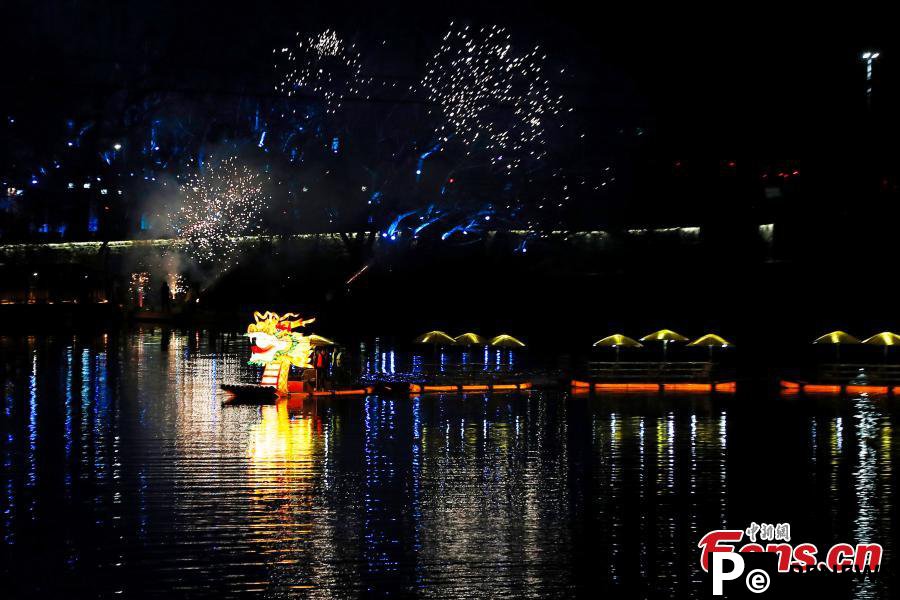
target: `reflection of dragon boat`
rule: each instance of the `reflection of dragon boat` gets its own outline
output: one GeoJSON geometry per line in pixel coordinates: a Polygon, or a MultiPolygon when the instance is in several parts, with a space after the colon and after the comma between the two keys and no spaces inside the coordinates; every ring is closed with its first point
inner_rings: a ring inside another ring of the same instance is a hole
{"type": "Polygon", "coordinates": [[[300,319],[298,314],[290,313],[281,315],[268,311],[264,313],[254,312],[254,323],[249,324],[246,335],[251,340],[251,356],[248,364],[265,367],[258,384],[222,384],[222,389],[233,395],[236,399],[248,401],[262,401],[295,394],[313,396],[358,395],[371,393],[371,388],[318,390],[303,380],[290,381],[291,366],[312,373],[311,357],[314,341],[326,339],[316,335],[307,336],[293,330],[313,322],[315,319],[300,319]]]}

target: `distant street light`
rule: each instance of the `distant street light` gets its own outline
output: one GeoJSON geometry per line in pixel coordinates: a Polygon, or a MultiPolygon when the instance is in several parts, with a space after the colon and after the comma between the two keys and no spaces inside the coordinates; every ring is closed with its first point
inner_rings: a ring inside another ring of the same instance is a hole
{"type": "Polygon", "coordinates": [[[873,63],[880,55],[880,53],[876,51],[866,51],[861,54],[861,58],[866,64],[866,95],[867,105],[871,105],[872,87],[872,83],[873,63]]]}

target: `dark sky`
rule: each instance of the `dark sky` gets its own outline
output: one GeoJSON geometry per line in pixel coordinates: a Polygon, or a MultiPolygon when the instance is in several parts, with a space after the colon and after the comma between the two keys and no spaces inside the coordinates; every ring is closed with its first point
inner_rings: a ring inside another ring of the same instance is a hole
{"type": "Polygon", "coordinates": [[[409,78],[452,17],[476,24],[507,24],[522,42],[541,41],[551,57],[574,73],[564,84],[580,110],[605,127],[644,125],[658,145],[672,152],[730,155],[743,152],[784,156],[823,151],[853,127],[863,105],[864,71],[858,59],[859,50],[872,45],[884,52],[877,73],[882,106],[894,102],[892,40],[888,15],[877,7],[865,10],[855,3],[834,8],[792,9],[755,2],[686,9],[683,2],[660,11],[648,3],[613,4],[558,2],[353,3],[349,2],[230,2],[157,0],[150,2],[64,0],[56,2],[5,1],[4,54],[3,102],[20,111],[65,102],[69,94],[90,93],[136,84],[183,88],[197,86],[229,93],[271,93],[269,52],[297,31],[331,26],[362,41],[383,38],[398,40],[408,54],[405,61],[382,65],[383,76],[409,78]]]}

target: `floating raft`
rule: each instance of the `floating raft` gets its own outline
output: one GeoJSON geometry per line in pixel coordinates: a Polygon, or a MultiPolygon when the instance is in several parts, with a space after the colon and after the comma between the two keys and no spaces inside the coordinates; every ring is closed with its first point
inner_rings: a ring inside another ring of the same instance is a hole
{"type": "Polygon", "coordinates": [[[576,393],[597,392],[656,392],[660,393],[669,392],[695,392],[718,393],[734,393],[736,389],[736,382],[732,381],[724,382],[679,382],[667,383],[645,382],[595,382],[576,380],[571,380],[572,391],[576,393]]]}
{"type": "Polygon", "coordinates": [[[864,394],[896,395],[900,395],[900,386],[884,385],[852,384],[830,384],[810,383],[799,381],[780,380],[780,386],[783,394],[794,394],[801,393],[823,395],[864,394]]]}
{"type": "Polygon", "coordinates": [[[520,382],[516,383],[500,383],[478,384],[446,384],[442,385],[420,384],[409,384],[409,394],[432,393],[465,393],[488,392],[511,392],[531,390],[532,386],[531,382],[520,382]]]}

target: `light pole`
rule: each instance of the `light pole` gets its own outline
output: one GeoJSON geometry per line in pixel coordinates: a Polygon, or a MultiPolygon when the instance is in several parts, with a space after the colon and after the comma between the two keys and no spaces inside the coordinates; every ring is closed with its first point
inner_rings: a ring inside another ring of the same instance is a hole
{"type": "Polygon", "coordinates": [[[866,51],[861,54],[861,59],[866,63],[866,96],[867,106],[871,106],[872,88],[872,83],[873,63],[880,55],[880,53],[876,51],[866,51]]]}

